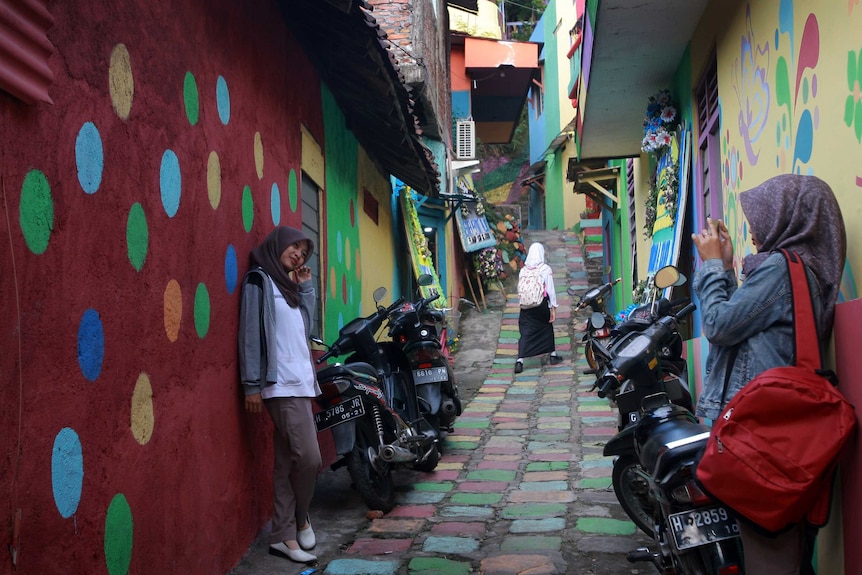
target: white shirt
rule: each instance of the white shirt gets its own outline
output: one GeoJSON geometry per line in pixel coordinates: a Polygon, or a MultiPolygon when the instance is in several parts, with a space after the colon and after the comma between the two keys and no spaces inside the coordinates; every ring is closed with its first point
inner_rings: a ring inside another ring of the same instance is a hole
{"type": "Polygon", "coordinates": [[[308,344],[306,340],[302,315],[299,309],[290,307],[283,295],[271,278],[275,300],[276,320],[277,366],[278,379],[276,383],[265,387],[262,391],[262,399],[275,397],[316,397],[314,372],[308,344]]]}

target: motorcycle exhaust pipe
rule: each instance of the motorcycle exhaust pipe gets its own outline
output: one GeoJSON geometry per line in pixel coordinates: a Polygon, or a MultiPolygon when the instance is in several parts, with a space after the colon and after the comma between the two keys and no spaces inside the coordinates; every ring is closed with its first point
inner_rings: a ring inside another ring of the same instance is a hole
{"type": "Polygon", "coordinates": [[[452,399],[445,399],[441,404],[440,409],[443,416],[448,417],[454,417],[456,414],[456,407],[452,399]]]}
{"type": "Polygon", "coordinates": [[[390,444],[381,446],[379,452],[380,459],[388,463],[404,463],[412,461],[416,459],[416,456],[409,450],[400,446],[390,444]]]}

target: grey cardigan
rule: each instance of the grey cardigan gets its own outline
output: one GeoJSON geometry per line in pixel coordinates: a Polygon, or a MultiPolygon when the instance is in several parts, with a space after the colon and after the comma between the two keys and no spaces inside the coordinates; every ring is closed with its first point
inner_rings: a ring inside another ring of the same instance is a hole
{"type": "MultiPolygon", "coordinates": [[[[245,395],[259,394],[263,388],[277,380],[277,361],[270,362],[269,358],[277,358],[277,344],[275,334],[275,301],[272,282],[267,274],[259,266],[248,271],[243,279],[241,294],[240,315],[238,336],[240,377],[245,395]]],[[[299,283],[300,304],[299,308],[303,319],[306,338],[310,336],[310,328],[315,307],[315,292],[311,280],[299,283]]]]}

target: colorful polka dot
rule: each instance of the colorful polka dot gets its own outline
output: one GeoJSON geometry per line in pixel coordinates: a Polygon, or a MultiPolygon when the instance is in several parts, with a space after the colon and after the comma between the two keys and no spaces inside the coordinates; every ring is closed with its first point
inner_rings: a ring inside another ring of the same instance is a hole
{"type": "Polygon", "coordinates": [[[139,272],[142,270],[148,250],[148,226],[146,216],[140,203],[134,203],[130,209],[127,221],[126,237],[128,258],[134,269],[139,272]]]}
{"type": "Polygon", "coordinates": [[[75,150],[78,180],[83,190],[89,194],[95,193],[101,184],[104,162],[102,141],[98,130],[92,122],[86,122],[80,130],[76,139],[75,150]]]}
{"type": "Polygon", "coordinates": [[[183,88],[183,92],[186,116],[190,124],[193,126],[197,124],[199,120],[199,96],[197,84],[194,76],[189,70],[185,75],[183,88]]]}
{"type": "Polygon", "coordinates": [[[254,154],[255,166],[258,179],[263,179],[264,153],[260,132],[255,132],[254,139],[254,154]]]}
{"type": "Polygon", "coordinates": [[[166,286],[163,299],[163,310],[165,331],[169,341],[173,342],[177,341],[181,324],[182,312],[182,293],[180,285],[175,279],[171,279],[166,286]]]}
{"type": "Polygon", "coordinates": [[[200,282],[196,290],[194,304],[194,321],[197,334],[199,338],[203,339],[207,335],[210,324],[210,311],[211,311],[209,294],[206,285],[200,282]]]}
{"type": "Polygon", "coordinates": [[[176,215],[179,207],[181,192],[181,175],[179,161],[175,153],[171,150],[166,150],[163,155],[161,163],[160,174],[160,187],[162,204],[167,215],[172,218],[176,215]]]}
{"type": "Polygon", "coordinates": [[[56,436],[54,441],[51,460],[51,472],[54,500],[58,511],[63,518],[68,518],[75,514],[79,504],[82,490],[83,478],[83,459],[82,448],[79,437],[75,431],[68,427],[62,429],[56,436]]]}
{"type": "Polygon", "coordinates": [[[50,185],[44,173],[38,170],[31,170],[26,174],[21,190],[19,210],[20,225],[27,246],[33,253],[38,255],[44,253],[47,249],[54,223],[54,205],[50,185]]]}
{"type": "Polygon", "coordinates": [[[91,308],[85,311],[81,319],[79,326],[77,344],[77,354],[79,366],[85,378],[90,381],[94,381],[99,377],[104,356],[104,336],[102,323],[98,313],[91,308]]]}
{"type": "Polygon", "coordinates": [[[298,187],[297,176],[295,170],[291,169],[288,179],[288,188],[289,200],[290,208],[292,213],[296,213],[297,209],[298,199],[298,187]]]}
{"type": "Polygon", "coordinates": [[[242,213],[243,225],[246,232],[250,232],[252,228],[254,219],[254,202],[250,188],[247,184],[243,189],[242,198],[242,213]]]}
{"type": "Polygon", "coordinates": [[[209,201],[213,209],[217,209],[220,203],[221,195],[221,173],[220,160],[218,154],[213,150],[209,155],[207,167],[207,189],[209,201]]]}
{"type": "Polygon", "coordinates": [[[104,549],[106,564],[109,575],[127,575],[130,566],[133,543],[133,519],[131,510],[125,496],[117,493],[113,498],[108,508],[106,515],[104,535],[104,549]]]}
{"type": "Polygon", "coordinates": [[[230,97],[226,80],[220,75],[217,80],[216,95],[218,114],[222,124],[227,125],[230,118],[230,97]]]}
{"type": "Polygon", "coordinates": [[[141,445],[147,444],[153,434],[154,424],[153,393],[149,377],[146,373],[141,373],[138,378],[132,395],[131,416],[131,431],[136,441],[141,445]]]}
{"type": "Polygon", "coordinates": [[[271,191],[271,213],[273,224],[278,226],[280,222],[281,204],[281,200],[280,191],[277,183],[273,183],[271,191]]]}
{"type": "Polygon", "coordinates": [[[236,250],[233,245],[228,245],[225,257],[225,280],[227,292],[232,295],[238,284],[238,267],[236,250]]]}
{"type": "Polygon", "coordinates": [[[112,51],[110,58],[109,71],[109,88],[112,106],[118,117],[124,120],[128,119],[134,98],[134,82],[129,53],[125,45],[117,44],[112,51]]]}

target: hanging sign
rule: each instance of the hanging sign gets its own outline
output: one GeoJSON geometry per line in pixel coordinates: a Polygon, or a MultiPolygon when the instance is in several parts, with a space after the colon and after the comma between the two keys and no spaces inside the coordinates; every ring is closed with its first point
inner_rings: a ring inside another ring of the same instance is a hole
{"type": "Polygon", "coordinates": [[[655,222],[653,226],[652,242],[648,270],[648,274],[653,274],[659,269],[668,265],[676,265],[679,254],[686,204],[690,147],[690,131],[683,129],[673,135],[671,145],[659,160],[656,169],[656,185],[658,190],[655,208],[655,222]]]}
{"type": "Polygon", "coordinates": [[[458,178],[457,188],[462,199],[454,208],[458,231],[464,251],[468,253],[495,246],[497,242],[496,237],[490,227],[484,213],[484,206],[476,197],[466,177],[462,176],[458,178]]]}
{"type": "MultiPolygon", "coordinates": [[[[432,260],[426,237],[423,232],[413,198],[414,194],[411,188],[405,186],[400,194],[405,226],[414,274],[416,278],[423,274],[432,275],[433,281],[432,285],[419,287],[423,297],[428,297],[433,292],[445,295],[432,260]]],[[[442,297],[434,302],[435,306],[444,305],[446,298],[442,297]]]]}

